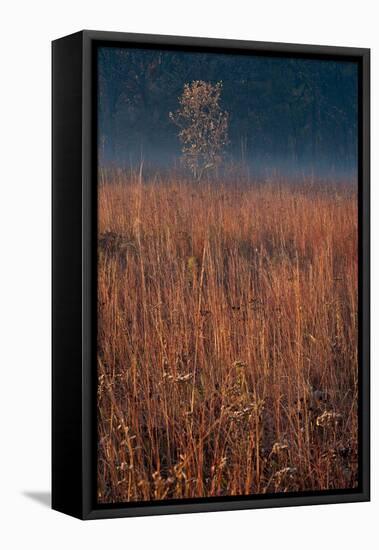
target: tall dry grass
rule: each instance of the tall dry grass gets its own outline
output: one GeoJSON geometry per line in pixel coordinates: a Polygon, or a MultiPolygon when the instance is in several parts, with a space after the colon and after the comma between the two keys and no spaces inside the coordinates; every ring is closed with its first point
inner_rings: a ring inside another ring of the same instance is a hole
{"type": "Polygon", "coordinates": [[[137,177],[119,175],[107,179],[99,186],[98,313],[98,501],[102,503],[347,488],[357,485],[357,374],[357,204],[355,187],[300,185],[275,182],[259,185],[233,184],[193,184],[177,179],[146,183],[137,177]]]}

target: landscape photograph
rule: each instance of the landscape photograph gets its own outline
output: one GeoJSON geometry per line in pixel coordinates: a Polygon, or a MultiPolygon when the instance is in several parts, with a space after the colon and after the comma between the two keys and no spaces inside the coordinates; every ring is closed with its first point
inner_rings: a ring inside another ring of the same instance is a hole
{"type": "Polygon", "coordinates": [[[317,493],[357,489],[359,480],[358,245],[358,63],[340,59],[151,47],[101,46],[97,48],[97,501],[98,505],[267,495],[317,493]]]}

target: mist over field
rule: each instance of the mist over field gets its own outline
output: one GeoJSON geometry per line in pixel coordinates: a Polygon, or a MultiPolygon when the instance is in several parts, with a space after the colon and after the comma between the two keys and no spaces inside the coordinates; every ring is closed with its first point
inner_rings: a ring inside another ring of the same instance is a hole
{"type": "Polygon", "coordinates": [[[357,118],[358,102],[357,67],[356,63],[302,59],[223,54],[212,54],[164,50],[105,48],[99,50],[99,101],[98,105],[100,165],[104,167],[137,167],[143,159],[145,166],[154,169],[166,169],[178,164],[181,152],[176,129],[169,119],[169,112],[174,111],[185,83],[200,80],[223,83],[222,105],[229,113],[229,145],[226,150],[225,163],[243,165],[256,177],[281,173],[290,177],[300,173],[318,178],[355,178],[357,161],[357,118]]]}

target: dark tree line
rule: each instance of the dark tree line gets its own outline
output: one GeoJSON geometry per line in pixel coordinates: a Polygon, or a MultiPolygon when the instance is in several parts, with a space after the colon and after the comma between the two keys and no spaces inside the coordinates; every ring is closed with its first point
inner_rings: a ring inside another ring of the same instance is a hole
{"type": "Polygon", "coordinates": [[[256,158],[267,159],[277,158],[294,163],[306,160],[315,163],[324,159],[333,159],[335,163],[354,162],[356,157],[357,137],[357,66],[353,63],[343,62],[222,54],[210,54],[164,50],[100,48],[98,63],[99,93],[99,146],[102,163],[122,163],[137,162],[141,156],[147,161],[164,165],[180,154],[180,144],[177,137],[177,130],[168,115],[176,109],[185,84],[198,80],[214,83],[223,81],[222,104],[229,114],[229,158],[249,161],[256,158]]]}

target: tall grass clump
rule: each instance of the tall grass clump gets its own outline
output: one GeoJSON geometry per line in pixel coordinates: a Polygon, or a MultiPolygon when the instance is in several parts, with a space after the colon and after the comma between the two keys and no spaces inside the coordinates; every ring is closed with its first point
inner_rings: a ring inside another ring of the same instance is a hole
{"type": "Polygon", "coordinates": [[[146,181],[140,176],[117,174],[104,176],[98,192],[98,501],[104,503],[354,488],[357,483],[358,397],[357,322],[357,201],[353,186],[304,184],[276,181],[248,185],[242,181],[201,184],[171,177],[146,181]]]}

